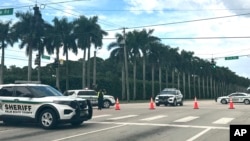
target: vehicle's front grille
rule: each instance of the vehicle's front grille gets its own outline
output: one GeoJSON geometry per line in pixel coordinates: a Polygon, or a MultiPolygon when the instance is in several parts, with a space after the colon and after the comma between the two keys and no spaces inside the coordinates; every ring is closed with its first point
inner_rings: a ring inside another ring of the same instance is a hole
{"type": "Polygon", "coordinates": [[[70,107],[75,108],[73,109],[77,109],[79,106],[78,107],[78,102],[77,101],[73,101],[70,103],[70,107]]]}
{"type": "Polygon", "coordinates": [[[87,106],[87,102],[85,101],[72,101],[70,104],[70,106],[75,109],[81,108],[79,109],[85,109],[87,106]]]}
{"type": "Polygon", "coordinates": [[[159,99],[164,100],[169,98],[169,96],[159,96],[159,99]]]}
{"type": "Polygon", "coordinates": [[[81,109],[83,109],[87,108],[87,101],[79,101],[79,105],[81,109]]]}

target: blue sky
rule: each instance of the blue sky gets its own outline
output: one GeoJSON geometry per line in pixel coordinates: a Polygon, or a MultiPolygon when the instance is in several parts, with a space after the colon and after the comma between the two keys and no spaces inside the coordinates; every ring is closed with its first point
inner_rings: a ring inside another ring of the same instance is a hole
{"type": "MultiPolygon", "coordinates": [[[[73,0],[0,0],[1,4],[0,8],[15,8],[13,12],[20,11],[24,11],[25,12],[29,10],[32,12],[32,8],[36,2],[41,8],[41,12],[44,20],[51,22],[54,17],[61,17],[66,16],[70,20],[77,18],[81,15],[85,15],[86,17],[97,16],[99,17],[99,23],[104,30],[108,30],[109,35],[104,38],[114,38],[115,33],[122,33],[121,28],[126,27],[127,31],[136,30],[141,30],[144,28],[132,28],[148,25],[166,24],[162,26],[150,26],[146,29],[154,29],[154,35],[160,38],[177,38],[186,37],[190,38],[205,37],[238,37],[249,36],[250,22],[250,15],[240,16],[236,16],[228,18],[222,18],[177,24],[168,24],[166,23],[171,23],[227,16],[239,14],[250,13],[250,1],[244,0],[231,1],[227,0],[81,0],[73,2],[73,0]]],[[[232,38],[228,39],[181,39],[162,39],[163,43],[172,47],[179,47],[180,50],[193,51],[195,56],[209,60],[213,57],[217,63],[217,65],[227,67],[238,75],[241,76],[250,78],[250,41],[249,43],[250,38],[232,38]],[[223,60],[227,56],[241,56],[236,60],[223,60]]],[[[25,56],[25,52],[18,50],[18,44],[13,47],[6,50],[6,65],[27,66],[28,57],[25,56]]],[[[109,39],[103,39],[104,44],[101,50],[98,50],[97,55],[105,59],[109,57],[109,53],[106,48],[109,43],[114,41],[109,39]]],[[[13,14],[9,16],[1,16],[0,21],[6,21],[11,19],[14,24],[17,20],[13,14]]],[[[80,51],[78,55],[70,54],[70,60],[76,60],[83,56],[80,51]]],[[[53,59],[49,60],[42,60],[42,65],[53,62],[53,59]]],[[[33,58],[34,59],[36,53],[34,51],[33,58]]],[[[62,54],[60,58],[66,58],[62,54]]]]}

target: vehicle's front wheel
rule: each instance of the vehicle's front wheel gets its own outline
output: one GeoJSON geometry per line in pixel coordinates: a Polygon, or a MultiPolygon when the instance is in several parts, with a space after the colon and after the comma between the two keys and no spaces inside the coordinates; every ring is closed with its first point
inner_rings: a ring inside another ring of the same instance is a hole
{"type": "Polygon", "coordinates": [[[56,115],[54,111],[50,109],[45,109],[47,110],[42,111],[39,117],[39,123],[42,128],[47,129],[51,129],[55,127],[56,127],[57,123],[57,119],[56,115]]]}
{"type": "Polygon", "coordinates": [[[103,103],[103,107],[106,108],[110,108],[110,102],[107,100],[106,99],[103,103]]]}
{"type": "Polygon", "coordinates": [[[247,99],[245,99],[244,102],[244,104],[248,105],[249,103],[250,105],[250,101],[247,99]]]}
{"type": "Polygon", "coordinates": [[[223,104],[227,104],[227,100],[226,99],[222,99],[221,102],[223,104]]]}
{"type": "Polygon", "coordinates": [[[181,106],[183,106],[183,100],[181,100],[180,105],[181,106]]]}
{"type": "Polygon", "coordinates": [[[156,103],[156,106],[160,106],[160,104],[158,103],[156,103]]]}

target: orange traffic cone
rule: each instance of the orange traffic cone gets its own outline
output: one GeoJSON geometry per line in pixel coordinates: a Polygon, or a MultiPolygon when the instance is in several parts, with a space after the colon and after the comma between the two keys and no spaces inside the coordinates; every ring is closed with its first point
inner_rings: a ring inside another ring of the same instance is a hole
{"type": "Polygon", "coordinates": [[[194,109],[200,109],[198,107],[198,103],[196,98],[195,96],[194,103],[194,109]]]}
{"type": "Polygon", "coordinates": [[[230,109],[234,109],[234,105],[232,101],[232,97],[230,97],[229,108],[230,109]]]}
{"type": "Polygon", "coordinates": [[[115,106],[115,110],[120,110],[120,107],[118,98],[117,98],[115,106]]]}
{"type": "Polygon", "coordinates": [[[152,97],[151,96],[150,107],[151,110],[155,109],[154,104],[152,97]]]}

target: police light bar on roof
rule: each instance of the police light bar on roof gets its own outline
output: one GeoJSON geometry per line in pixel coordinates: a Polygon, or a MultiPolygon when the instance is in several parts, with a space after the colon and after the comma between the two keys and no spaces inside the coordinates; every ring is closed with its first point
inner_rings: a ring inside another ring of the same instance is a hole
{"type": "Polygon", "coordinates": [[[16,79],[15,84],[41,84],[41,81],[27,81],[21,80],[17,80],[16,79]]]}

